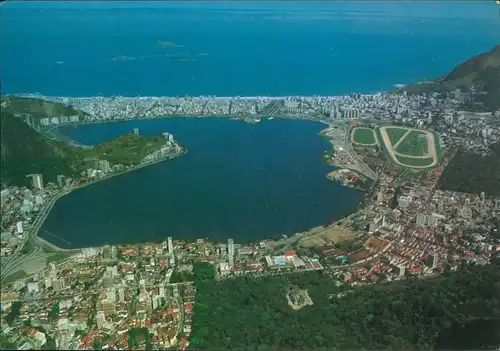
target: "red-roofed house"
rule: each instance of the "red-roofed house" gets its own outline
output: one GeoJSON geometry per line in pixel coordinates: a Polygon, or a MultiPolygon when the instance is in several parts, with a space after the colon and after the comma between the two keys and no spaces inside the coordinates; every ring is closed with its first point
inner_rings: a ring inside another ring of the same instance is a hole
{"type": "Polygon", "coordinates": [[[191,312],[193,309],[193,305],[191,304],[188,304],[184,305],[184,310],[187,312],[191,312]]]}

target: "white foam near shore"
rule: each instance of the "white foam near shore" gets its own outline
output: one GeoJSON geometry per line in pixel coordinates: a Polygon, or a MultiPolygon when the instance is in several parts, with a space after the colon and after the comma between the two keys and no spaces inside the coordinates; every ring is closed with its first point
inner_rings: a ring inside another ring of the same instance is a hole
{"type": "Polygon", "coordinates": [[[343,98],[346,96],[271,96],[88,96],[84,97],[68,96],[45,96],[39,93],[20,93],[18,94],[6,94],[6,96],[10,96],[29,97],[50,100],[73,99],[79,99],[83,100],[88,99],[100,99],[98,98],[107,99],[113,98],[126,99],[154,100],[165,99],[182,99],[203,100],[201,101],[210,100],[275,100],[303,99],[314,100],[338,100],[343,98]]]}

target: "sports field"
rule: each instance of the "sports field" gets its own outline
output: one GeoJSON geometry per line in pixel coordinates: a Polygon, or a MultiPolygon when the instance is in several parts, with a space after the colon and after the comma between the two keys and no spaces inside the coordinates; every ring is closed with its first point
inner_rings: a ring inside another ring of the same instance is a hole
{"type": "Polygon", "coordinates": [[[429,155],[428,145],[426,133],[418,131],[411,131],[398,145],[395,151],[399,154],[409,156],[425,156],[429,155]]]}
{"type": "Polygon", "coordinates": [[[362,127],[357,127],[353,129],[352,140],[355,143],[365,145],[373,145],[377,144],[375,133],[373,129],[362,127]]]}
{"type": "Polygon", "coordinates": [[[390,140],[391,144],[391,145],[395,146],[402,137],[406,134],[408,130],[406,128],[392,127],[387,127],[386,130],[390,140]]]}

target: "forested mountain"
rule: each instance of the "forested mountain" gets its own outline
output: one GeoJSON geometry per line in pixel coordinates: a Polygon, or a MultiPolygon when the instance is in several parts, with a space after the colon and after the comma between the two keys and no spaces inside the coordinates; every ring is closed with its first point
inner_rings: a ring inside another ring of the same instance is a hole
{"type": "Polygon", "coordinates": [[[473,87],[478,91],[477,100],[483,103],[491,111],[500,109],[500,43],[489,52],[473,57],[459,65],[446,75],[432,82],[410,85],[404,88],[406,90],[410,92],[444,92],[453,90],[459,88],[463,91],[470,91],[473,87]]]}
{"type": "Polygon", "coordinates": [[[500,143],[495,143],[490,146],[492,151],[490,155],[482,156],[470,151],[459,151],[452,159],[444,170],[439,181],[438,187],[442,189],[470,193],[479,193],[484,192],[491,196],[500,196],[500,143]]]}
{"type": "MultiPolygon", "coordinates": [[[[243,350],[286,349],[417,349],[432,350],[439,341],[441,349],[452,347],[449,342],[456,327],[475,320],[481,320],[487,325],[494,325],[496,318],[500,318],[500,268],[497,264],[483,267],[467,267],[459,272],[450,272],[440,277],[374,284],[362,287],[337,287],[332,279],[315,272],[251,279],[243,277],[216,282],[212,280],[196,281],[197,294],[193,320],[193,333],[190,339],[192,349],[236,349],[243,350]],[[296,311],[287,305],[286,293],[291,285],[307,290],[315,305],[296,311]],[[343,298],[331,297],[327,295],[345,290],[349,291],[343,298]]],[[[471,338],[475,343],[472,349],[481,349],[481,343],[487,348],[500,343],[499,336],[491,333],[478,340],[471,338]]]]}
{"type": "Polygon", "coordinates": [[[50,140],[40,134],[22,121],[20,118],[16,117],[6,110],[2,109],[0,115],[1,131],[1,181],[2,185],[13,184],[23,185],[28,183],[26,175],[32,173],[43,173],[44,179],[55,181],[58,174],[72,175],[74,173],[71,168],[71,164],[78,159],[77,153],[70,147],[61,142],[50,140]]]}

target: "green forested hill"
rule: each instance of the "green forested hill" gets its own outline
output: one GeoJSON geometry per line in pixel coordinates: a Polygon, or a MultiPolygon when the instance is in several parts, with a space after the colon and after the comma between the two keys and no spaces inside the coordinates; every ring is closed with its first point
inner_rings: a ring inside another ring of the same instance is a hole
{"type": "Polygon", "coordinates": [[[492,110],[500,109],[500,44],[494,47],[491,51],[476,56],[460,64],[445,76],[431,83],[416,84],[405,87],[404,90],[411,92],[441,92],[452,91],[457,88],[460,88],[464,91],[468,91],[474,86],[486,94],[478,95],[477,100],[485,105],[487,109],[492,110]]]}
{"type": "MultiPolygon", "coordinates": [[[[100,159],[109,161],[111,165],[120,164],[127,166],[133,166],[139,164],[145,156],[152,153],[165,145],[165,137],[161,135],[146,136],[130,134],[125,134],[113,140],[101,143],[92,148],[86,149],[75,148],[65,142],[48,139],[29,126],[20,118],[15,116],[12,111],[19,115],[21,110],[15,109],[10,104],[10,108],[1,108],[1,185],[28,185],[29,181],[25,176],[32,173],[42,173],[44,181],[55,182],[59,174],[70,176],[78,176],[83,170],[92,166],[92,161],[100,159]]],[[[28,111],[36,110],[40,103],[37,99],[30,99],[35,107],[31,108],[23,105],[28,111]]],[[[66,113],[75,113],[70,110],[66,113]]]]}
{"type": "Polygon", "coordinates": [[[78,156],[76,151],[62,143],[50,140],[41,135],[26,124],[20,119],[16,117],[6,110],[2,109],[1,114],[1,136],[0,140],[1,144],[1,181],[2,185],[13,184],[23,185],[28,183],[26,175],[32,173],[43,173],[44,179],[55,181],[58,174],[72,175],[71,164],[78,156]]]}
{"type": "Polygon", "coordinates": [[[442,189],[461,192],[472,193],[479,193],[483,192],[491,196],[500,196],[500,143],[495,143],[490,146],[492,150],[491,155],[482,156],[470,151],[460,151],[452,158],[447,166],[444,170],[439,180],[438,187],[442,189]]]}
{"type": "Polygon", "coordinates": [[[446,274],[438,278],[420,279],[370,285],[356,288],[344,297],[328,299],[328,294],[341,291],[343,287],[337,288],[332,279],[315,272],[253,279],[243,277],[216,282],[208,280],[196,282],[197,293],[193,319],[193,332],[190,339],[192,349],[237,349],[241,350],[276,349],[328,350],[339,349],[433,349],[439,339],[455,325],[478,319],[500,318],[500,268],[497,264],[483,267],[468,267],[465,271],[446,274]],[[291,284],[307,290],[315,304],[294,312],[288,305],[284,295],[291,284]]]}
{"type": "Polygon", "coordinates": [[[41,118],[48,117],[71,116],[75,115],[84,116],[84,113],[72,107],[67,106],[61,103],[43,100],[44,99],[13,96],[6,96],[1,98],[6,106],[5,110],[13,114],[29,114],[35,117],[41,118]]]}

